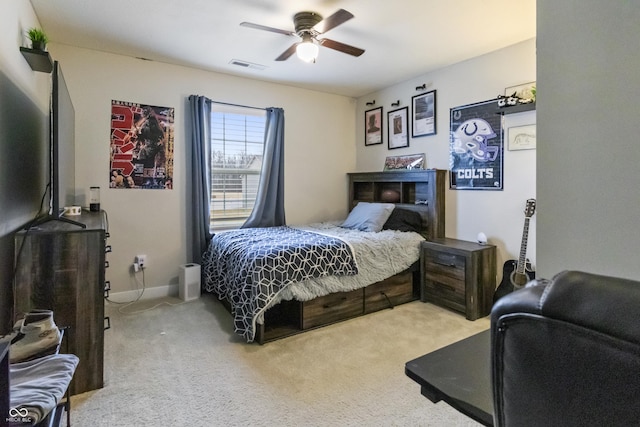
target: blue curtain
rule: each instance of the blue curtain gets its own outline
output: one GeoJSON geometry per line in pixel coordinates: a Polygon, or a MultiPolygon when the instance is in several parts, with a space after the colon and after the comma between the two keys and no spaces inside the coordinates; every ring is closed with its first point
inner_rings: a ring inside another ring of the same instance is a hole
{"type": "Polygon", "coordinates": [[[251,214],[241,228],[258,227],[268,227],[285,225],[284,198],[284,112],[282,108],[272,108],[267,109],[265,132],[265,143],[261,174],[255,204],[251,214]]]}
{"type": "Polygon", "coordinates": [[[201,264],[203,254],[206,250],[212,236],[210,232],[210,205],[211,183],[211,146],[210,142],[211,128],[211,100],[202,96],[190,95],[189,100],[189,108],[191,115],[191,140],[190,149],[187,153],[190,158],[190,173],[191,177],[189,181],[191,186],[190,197],[191,203],[189,203],[191,210],[188,215],[188,225],[191,232],[189,245],[191,253],[189,257],[194,263],[201,264]]]}

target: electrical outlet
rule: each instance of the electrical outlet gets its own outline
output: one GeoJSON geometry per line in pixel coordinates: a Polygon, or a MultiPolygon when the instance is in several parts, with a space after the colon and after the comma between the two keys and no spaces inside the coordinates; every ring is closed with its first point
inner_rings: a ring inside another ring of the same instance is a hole
{"type": "Polygon", "coordinates": [[[144,254],[140,254],[135,257],[135,261],[138,265],[140,269],[142,269],[146,268],[146,255],[144,254]]]}

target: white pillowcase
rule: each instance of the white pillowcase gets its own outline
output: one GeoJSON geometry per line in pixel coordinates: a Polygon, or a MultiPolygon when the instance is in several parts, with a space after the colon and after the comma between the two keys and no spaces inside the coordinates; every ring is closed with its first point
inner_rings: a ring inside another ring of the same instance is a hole
{"type": "Polygon", "coordinates": [[[391,214],[396,205],[389,203],[379,203],[359,202],[352,210],[341,226],[341,227],[365,231],[379,232],[391,214]]]}

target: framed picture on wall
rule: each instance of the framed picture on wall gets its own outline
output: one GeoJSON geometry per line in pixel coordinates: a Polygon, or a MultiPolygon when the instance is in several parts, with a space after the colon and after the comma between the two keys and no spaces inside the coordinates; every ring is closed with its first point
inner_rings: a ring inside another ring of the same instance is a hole
{"type": "Polygon", "coordinates": [[[512,151],[517,150],[527,150],[536,148],[536,125],[526,125],[513,127],[508,129],[508,150],[512,151]]]}
{"type": "Polygon", "coordinates": [[[388,112],[388,148],[391,149],[407,147],[409,146],[408,119],[408,107],[404,107],[399,109],[388,112]]]}
{"type": "Polygon", "coordinates": [[[514,96],[522,100],[531,102],[535,102],[536,98],[536,82],[534,81],[523,84],[509,87],[505,88],[505,97],[514,96]]]}
{"type": "Polygon", "coordinates": [[[412,97],[412,137],[418,137],[432,135],[436,135],[436,90],[432,91],[412,97]]]}
{"type": "Polygon", "coordinates": [[[382,143],[382,106],[371,110],[365,111],[365,146],[373,145],[382,143]]]}

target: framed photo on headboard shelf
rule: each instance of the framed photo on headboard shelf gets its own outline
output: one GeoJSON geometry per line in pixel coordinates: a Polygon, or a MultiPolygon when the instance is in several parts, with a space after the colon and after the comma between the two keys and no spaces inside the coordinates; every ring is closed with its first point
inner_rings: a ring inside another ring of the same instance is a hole
{"type": "Polygon", "coordinates": [[[393,156],[387,156],[385,160],[383,171],[400,170],[419,170],[426,169],[426,159],[425,154],[420,154],[405,155],[393,156]]]}

